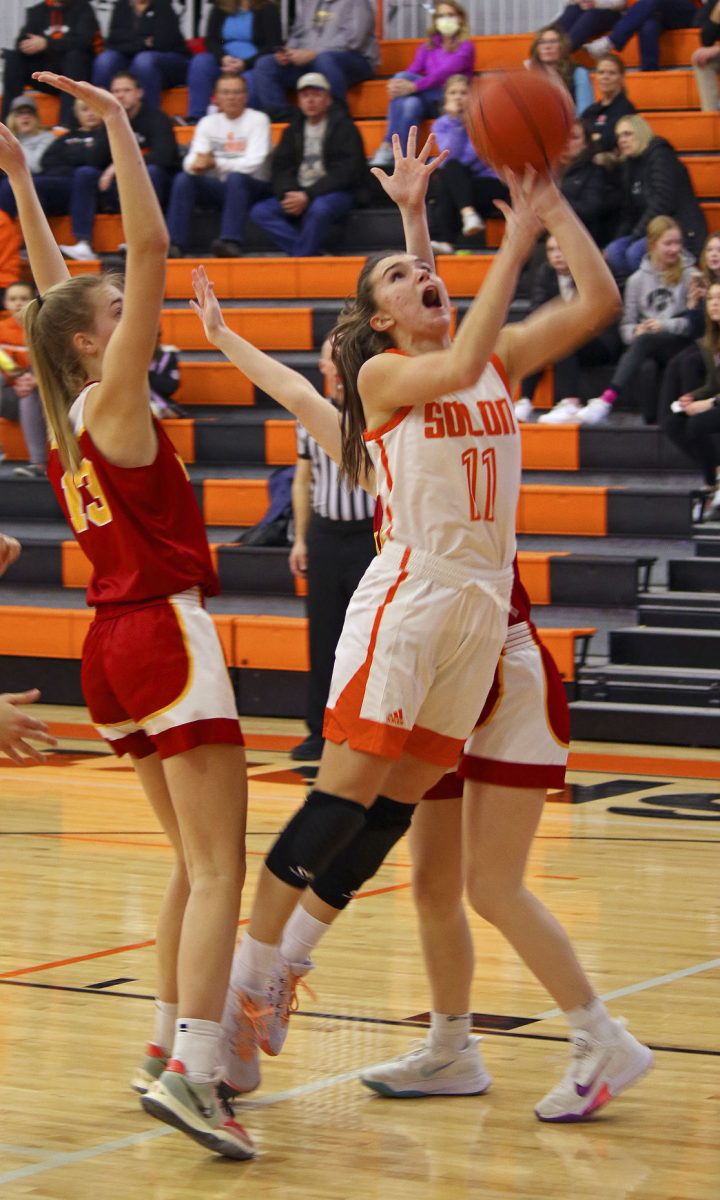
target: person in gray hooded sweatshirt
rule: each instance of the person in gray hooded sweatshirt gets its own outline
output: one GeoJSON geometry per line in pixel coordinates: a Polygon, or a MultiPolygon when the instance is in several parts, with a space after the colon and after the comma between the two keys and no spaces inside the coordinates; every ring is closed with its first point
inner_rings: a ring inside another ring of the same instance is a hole
{"type": "Polygon", "coordinates": [[[647,425],[656,423],[657,415],[659,373],[672,357],[687,346],[697,336],[695,315],[688,307],[688,294],[693,273],[693,259],[684,249],[681,229],[673,217],[657,216],[650,221],[646,233],[648,250],[638,270],[629,277],[625,288],[623,316],[620,325],[621,338],[628,347],[622,355],[604,392],[575,414],[573,421],[587,426],[606,423],[617,398],[631,390],[647,425]]]}

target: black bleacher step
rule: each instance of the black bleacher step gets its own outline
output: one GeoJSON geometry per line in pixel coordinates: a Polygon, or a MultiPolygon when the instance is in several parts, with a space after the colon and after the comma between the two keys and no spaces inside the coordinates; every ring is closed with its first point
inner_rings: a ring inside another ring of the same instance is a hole
{"type": "Polygon", "coordinates": [[[696,669],[690,674],[683,668],[637,666],[607,663],[578,668],[576,683],[577,699],[607,702],[654,704],[720,708],[720,671],[696,669]]]}
{"type": "Polygon", "coordinates": [[[693,539],[695,554],[701,558],[720,558],[720,529],[716,532],[702,525],[703,532],[695,533],[693,539]]]}
{"type": "Polygon", "coordinates": [[[640,665],[684,667],[689,670],[702,669],[720,669],[720,631],[673,628],[636,627],[611,631],[609,637],[609,656],[612,662],[640,665]]]}
{"type": "MultiPolygon", "coordinates": [[[[720,596],[720,558],[698,557],[679,560],[671,560],[668,564],[668,586],[670,591],[715,592],[720,596]]],[[[720,540],[717,548],[720,552],[720,540]]]]}
{"type": "Polygon", "coordinates": [[[705,708],[613,703],[578,700],[570,704],[572,738],[577,740],[676,745],[715,748],[720,747],[720,711],[705,708]]]}
{"type": "Polygon", "coordinates": [[[697,476],[697,466],[670,441],[658,427],[631,424],[619,418],[616,423],[605,427],[580,429],[580,460],[584,468],[607,469],[609,463],[616,469],[670,471],[693,471],[697,476]]]}
{"type": "Polygon", "coordinates": [[[289,547],[258,547],[234,545],[219,547],[218,552],[218,570],[223,594],[242,593],[246,595],[265,596],[269,594],[295,597],[295,583],[289,567],[289,547]]]}
{"type": "Polygon", "coordinates": [[[632,608],[636,606],[639,589],[648,587],[650,569],[655,561],[653,557],[619,557],[607,555],[572,555],[553,557],[550,561],[550,592],[553,604],[588,605],[632,608]]]}
{"type": "Polygon", "coordinates": [[[712,593],[676,592],[672,593],[646,593],[640,596],[638,608],[638,624],[654,627],[660,626],[705,629],[720,629],[720,597],[712,593]]]}

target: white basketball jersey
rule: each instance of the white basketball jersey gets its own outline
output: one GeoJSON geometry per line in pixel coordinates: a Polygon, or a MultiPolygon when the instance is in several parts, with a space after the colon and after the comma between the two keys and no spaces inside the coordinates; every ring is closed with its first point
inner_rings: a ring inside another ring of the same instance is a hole
{"type": "Polygon", "coordinates": [[[448,394],[423,406],[399,408],[385,425],[364,434],[368,451],[374,464],[383,513],[380,541],[391,540],[456,560],[471,570],[508,568],[516,553],[515,528],[521,470],[520,437],[513,409],[507,376],[499,359],[493,355],[476,384],[460,392],[448,394]]]}

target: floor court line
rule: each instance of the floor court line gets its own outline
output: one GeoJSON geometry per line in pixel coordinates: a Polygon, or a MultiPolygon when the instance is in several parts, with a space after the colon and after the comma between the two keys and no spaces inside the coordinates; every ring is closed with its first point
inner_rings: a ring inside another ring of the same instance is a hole
{"type": "MultiPolygon", "coordinates": [[[[704,972],[720,968],[720,958],[715,958],[698,964],[646,980],[601,994],[599,998],[604,1001],[610,1000],[637,993],[704,972]]],[[[555,1008],[535,1015],[534,1020],[541,1020],[553,1018],[562,1014],[562,1009],[555,1008]]]]}
{"type": "MultiPolygon", "coordinates": [[[[0,1174],[0,1184],[8,1183],[68,1165],[79,1163],[123,1149],[130,1148],[176,1131],[163,1128],[132,1135],[83,1150],[55,1155],[50,1152],[37,1151],[50,1155],[41,1161],[0,1174]]],[[[273,1094],[256,1101],[241,1102],[240,1111],[264,1107],[309,1095],[358,1078],[373,1066],[366,1065],[361,1068],[305,1084],[273,1094]]],[[[610,999],[653,988],[689,976],[720,967],[720,957],[661,976],[656,977],[604,994],[601,999],[610,999]]],[[[548,1019],[560,1015],[560,1010],[554,1009],[537,1015],[534,1020],[548,1019]]],[[[35,1153],[27,1148],[20,1152],[35,1153]]]]}

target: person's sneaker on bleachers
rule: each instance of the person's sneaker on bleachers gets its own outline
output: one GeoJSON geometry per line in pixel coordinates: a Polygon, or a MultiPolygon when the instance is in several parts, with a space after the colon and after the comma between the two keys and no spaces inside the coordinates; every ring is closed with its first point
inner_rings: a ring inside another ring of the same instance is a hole
{"type": "Polygon", "coordinates": [[[444,241],[437,241],[433,240],[430,244],[434,254],[439,255],[451,255],[455,254],[455,249],[453,245],[444,241]]]}
{"type": "Polygon", "coordinates": [[[581,410],[581,403],[579,399],[574,397],[567,397],[562,399],[551,409],[547,412],[542,414],[538,419],[538,423],[548,424],[552,425],[577,423],[579,419],[578,415],[581,410]]]}
{"type": "Polygon", "coordinates": [[[585,406],[579,409],[576,419],[580,424],[587,425],[598,425],[606,423],[609,419],[613,406],[601,396],[589,400],[585,406]]]}
{"type": "Polygon", "coordinates": [[[473,237],[479,235],[485,227],[484,222],[475,209],[469,207],[461,210],[462,224],[462,234],[466,237],[473,237]]]}
{"type": "Polygon", "coordinates": [[[369,161],[369,166],[384,168],[390,166],[394,163],[394,154],[393,149],[390,143],[383,141],[369,161]]]}
{"type": "Polygon", "coordinates": [[[66,245],[60,244],[59,248],[62,254],[67,258],[77,261],[87,261],[94,260],[97,256],[87,241],[81,240],[73,244],[66,245]]]}
{"type": "Polygon", "coordinates": [[[244,247],[236,241],[222,238],[218,238],[212,241],[211,248],[212,252],[216,257],[231,258],[235,258],[243,256],[244,252],[244,247]]]}
{"type": "Polygon", "coordinates": [[[532,402],[528,397],[521,397],[514,405],[514,412],[516,419],[520,422],[526,423],[531,420],[534,410],[532,402]]]}

